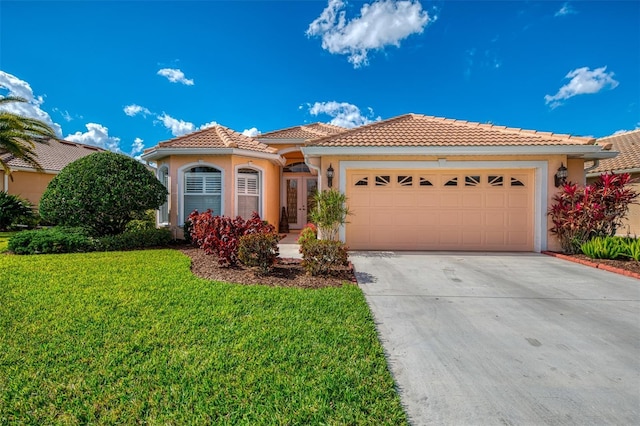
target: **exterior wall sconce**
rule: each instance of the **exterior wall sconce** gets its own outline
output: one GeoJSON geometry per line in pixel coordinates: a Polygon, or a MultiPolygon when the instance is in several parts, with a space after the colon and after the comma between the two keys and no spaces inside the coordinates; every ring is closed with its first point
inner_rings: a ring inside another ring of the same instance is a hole
{"type": "Polygon", "coordinates": [[[327,176],[328,183],[328,187],[331,188],[333,183],[334,171],[334,170],[331,163],[329,167],[327,170],[326,176],[327,176]]]}
{"type": "Polygon", "coordinates": [[[555,187],[559,187],[565,184],[566,183],[566,179],[568,175],[568,171],[566,167],[565,167],[563,163],[560,164],[562,165],[558,168],[557,172],[554,177],[555,183],[555,187]]]}

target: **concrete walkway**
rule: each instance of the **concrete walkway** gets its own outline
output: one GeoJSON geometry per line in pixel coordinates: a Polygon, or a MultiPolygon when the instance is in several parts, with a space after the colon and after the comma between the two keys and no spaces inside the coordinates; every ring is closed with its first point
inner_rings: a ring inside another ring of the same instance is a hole
{"type": "Polygon", "coordinates": [[[350,257],[355,266],[358,281],[372,310],[402,401],[413,425],[565,425],[640,425],[640,281],[539,254],[420,253],[352,252],[350,257]]]}
{"type": "Polygon", "coordinates": [[[286,236],[278,243],[279,249],[279,257],[284,258],[297,258],[301,260],[302,256],[299,251],[299,244],[297,244],[298,232],[293,232],[295,233],[283,234],[286,236]]]}

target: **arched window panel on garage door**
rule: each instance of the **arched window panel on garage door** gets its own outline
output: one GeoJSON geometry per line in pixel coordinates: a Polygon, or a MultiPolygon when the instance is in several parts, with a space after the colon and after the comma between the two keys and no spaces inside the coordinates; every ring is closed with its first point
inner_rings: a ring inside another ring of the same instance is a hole
{"type": "Polygon", "coordinates": [[[195,167],[184,173],[184,217],[187,218],[195,209],[202,213],[209,209],[213,211],[214,215],[221,215],[225,213],[221,210],[222,194],[222,175],[220,171],[214,168],[208,167],[195,167]]]}

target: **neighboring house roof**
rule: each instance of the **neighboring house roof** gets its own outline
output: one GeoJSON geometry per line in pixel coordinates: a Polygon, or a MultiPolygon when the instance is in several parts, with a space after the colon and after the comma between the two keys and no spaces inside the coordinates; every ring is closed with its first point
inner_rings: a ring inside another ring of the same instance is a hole
{"type": "MultiPolygon", "coordinates": [[[[52,172],[59,172],[67,165],[72,162],[93,153],[104,151],[104,149],[94,146],[82,144],[64,140],[50,139],[48,144],[35,143],[35,152],[39,163],[45,171],[52,172]]],[[[25,170],[23,169],[35,170],[30,164],[23,160],[15,157],[8,153],[0,154],[0,158],[13,170],[25,170]]]]}
{"type": "Polygon", "coordinates": [[[182,153],[185,154],[192,153],[221,154],[239,153],[262,155],[275,160],[280,157],[276,155],[277,150],[266,145],[251,137],[243,135],[226,127],[220,125],[216,125],[195,132],[174,138],[160,143],[155,147],[145,150],[142,158],[145,160],[154,160],[169,155],[182,153]]]}
{"type": "Polygon", "coordinates": [[[288,128],[265,133],[258,135],[257,138],[261,140],[269,140],[278,139],[276,140],[288,139],[305,140],[337,134],[343,132],[348,129],[337,126],[318,122],[316,123],[305,125],[301,125],[288,128]]]}
{"type": "Polygon", "coordinates": [[[601,160],[598,166],[588,172],[587,176],[591,177],[608,171],[621,172],[640,172],[640,129],[633,131],[601,138],[596,141],[600,145],[610,145],[613,151],[617,151],[620,153],[614,158],[601,160]]]}
{"type": "Polygon", "coordinates": [[[308,140],[302,150],[304,154],[313,156],[333,154],[352,155],[384,155],[388,154],[399,155],[441,155],[478,155],[557,154],[586,159],[613,157],[615,153],[605,151],[603,147],[596,145],[594,138],[581,137],[500,126],[415,114],[406,114],[386,120],[373,123],[334,135],[308,140]]]}

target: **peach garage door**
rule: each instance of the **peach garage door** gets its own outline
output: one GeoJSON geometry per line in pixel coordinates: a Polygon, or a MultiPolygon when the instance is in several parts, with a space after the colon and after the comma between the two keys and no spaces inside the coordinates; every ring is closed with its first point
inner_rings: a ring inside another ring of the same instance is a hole
{"type": "Polygon", "coordinates": [[[347,175],[347,189],[348,203],[352,213],[346,226],[346,242],[350,249],[371,250],[459,250],[482,251],[533,251],[534,170],[465,170],[461,171],[401,170],[348,170],[347,175]]]}

